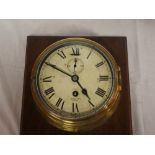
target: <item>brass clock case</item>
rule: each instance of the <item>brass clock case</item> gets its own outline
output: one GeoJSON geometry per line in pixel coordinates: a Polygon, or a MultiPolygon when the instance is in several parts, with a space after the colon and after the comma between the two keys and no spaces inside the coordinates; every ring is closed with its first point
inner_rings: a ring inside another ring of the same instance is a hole
{"type": "Polygon", "coordinates": [[[119,102],[121,91],[122,86],[121,85],[121,73],[120,68],[117,64],[115,60],[108,50],[99,44],[91,40],[83,38],[68,38],[56,42],[47,47],[37,58],[34,64],[31,75],[31,89],[34,102],[47,121],[54,126],[62,130],[74,132],[91,130],[103,124],[107,119],[111,117],[111,116],[114,112],[119,102]],[[53,50],[57,47],[62,45],[65,43],[69,43],[72,42],[82,42],[90,45],[93,46],[99,50],[104,53],[109,60],[112,66],[114,74],[115,81],[112,94],[105,107],[104,105],[99,111],[90,116],[79,119],[65,119],[47,108],[42,102],[37,92],[38,91],[36,85],[36,77],[38,66],[38,65],[42,59],[47,53],[48,49],[53,50]]]}

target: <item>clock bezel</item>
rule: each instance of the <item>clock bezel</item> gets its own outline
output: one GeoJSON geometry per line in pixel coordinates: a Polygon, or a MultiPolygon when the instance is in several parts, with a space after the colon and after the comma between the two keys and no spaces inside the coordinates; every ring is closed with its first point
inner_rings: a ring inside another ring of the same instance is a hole
{"type": "Polygon", "coordinates": [[[88,116],[92,115],[100,110],[103,106],[103,104],[106,105],[110,98],[112,94],[114,82],[112,79],[112,86],[110,90],[110,92],[107,97],[102,104],[100,104],[97,108],[93,109],[92,109],[88,112],[73,113],[69,112],[62,111],[54,106],[49,104],[43,96],[40,89],[39,82],[39,77],[41,69],[47,58],[53,53],[59,49],[63,47],[69,46],[72,45],[80,45],[88,47],[94,50],[103,56],[106,61],[108,64],[110,68],[110,71],[112,75],[112,77],[114,80],[114,76],[116,76],[112,74],[114,74],[112,66],[108,59],[104,54],[104,53],[100,51],[94,47],[92,45],[81,42],[72,42],[74,41],[67,43],[66,42],[59,46],[53,49],[52,50],[49,46],[45,52],[45,55],[43,56],[39,62],[40,62],[37,67],[35,75],[39,75],[37,76],[36,77],[36,88],[37,86],[36,92],[42,103],[44,103],[44,105],[56,115],[60,118],[70,120],[76,120],[86,117],[90,117],[88,116]]]}
{"type": "Polygon", "coordinates": [[[61,129],[65,130],[70,131],[87,130],[92,129],[97,126],[102,122],[102,123],[112,115],[116,108],[120,97],[121,86],[120,79],[121,74],[120,73],[120,69],[113,57],[108,50],[101,45],[94,41],[84,38],[67,38],[58,41],[48,46],[37,58],[32,69],[31,78],[32,82],[31,87],[32,95],[35,102],[35,103],[40,110],[43,115],[48,121],[51,124],[61,129]],[[108,104],[104,107],[98,112],[91,116],[78,119],[65,119],[57,115],[46,108],[43,105],[39,97],[36,92],[36,75],[38,67],[38,64],[40,64],[40,60],[48,54],[47,52],[50,47],[50,50],[62,45],[66,43],[70,43],[71,42],[83,42],[95,47],[105,54],[108,59],[109,59],[112,66],[113,71],[115,79],[115,81],[113,93],[110,98],[108,104]]]}

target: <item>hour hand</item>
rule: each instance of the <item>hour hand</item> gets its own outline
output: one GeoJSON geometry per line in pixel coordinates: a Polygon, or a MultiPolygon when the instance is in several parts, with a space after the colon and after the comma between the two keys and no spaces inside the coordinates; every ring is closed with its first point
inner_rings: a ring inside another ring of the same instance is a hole
{"type": "Polygon", "coordinates": [[[48,62],[45,62],[45,64],[63,73],[71,77],[72,77],[72,75],[61,69],[55,65],[52,64],[48,62]]]}
{"type": "Polygon", "coordinates": [[[83,94],[88,97],[88,98],[90,101],[90,97],[89,97],[86,89],[84,88],[83,87],[82,92],[83,94]]]}
{"type": "Polygon", "coordinates": [[[89,96],[86,88],[82,88],[84,87],[80,84],[79,80],[76,81],[78,85],[79,85],[82,90],[82,93],[86,96],[87,96],[90,101],[90,97],[89,96]]]}

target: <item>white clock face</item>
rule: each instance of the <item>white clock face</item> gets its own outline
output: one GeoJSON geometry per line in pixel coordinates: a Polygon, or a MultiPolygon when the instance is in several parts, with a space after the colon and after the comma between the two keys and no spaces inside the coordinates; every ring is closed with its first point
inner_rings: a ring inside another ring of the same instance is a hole
{"type": "Polygon", "coordinates": [[[112,95],[114,83],[115,82],[113,70],[111,64],[109,60],[102,51],[97,50],[96,48],[84,43],[76,43],[72,42],[74,43],[66,44],[62,45],[53,50],[48,49],[47,55],[40,59],[40,63],[37,70],[37,87],[38,93],[40,97],[50,110],[55,113],[61,117],[74,119],[92,115],[102,108],[106,108],[108,101],[112,95]]]}

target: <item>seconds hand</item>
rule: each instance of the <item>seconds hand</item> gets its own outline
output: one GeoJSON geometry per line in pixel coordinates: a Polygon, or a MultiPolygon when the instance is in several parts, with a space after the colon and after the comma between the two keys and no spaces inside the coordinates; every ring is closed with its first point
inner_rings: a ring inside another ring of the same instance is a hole
{"type": "Polygon", "coordinates": [[[75,72],[75,68],[77,67],[76,62],[77,64],[77,59],[75,57],[74,62],[75,62],[74,67],[74,74],[75,72]]]}

